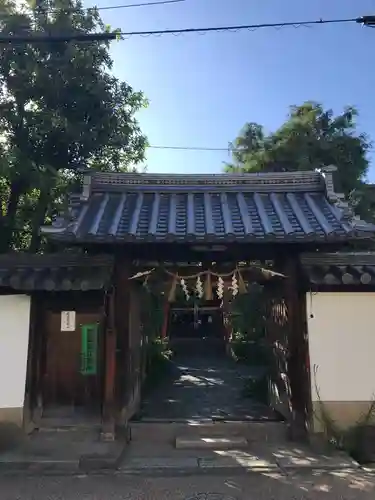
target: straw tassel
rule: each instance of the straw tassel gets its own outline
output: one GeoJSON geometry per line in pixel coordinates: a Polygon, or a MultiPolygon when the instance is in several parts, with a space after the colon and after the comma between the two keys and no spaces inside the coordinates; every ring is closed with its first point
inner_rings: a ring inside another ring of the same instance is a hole
{"type": "Polygon", "coordinates": [[[247,290],[246,285],[244,281],[240,271],[238,270],[237,269],[238,279],[238,285],[239,293],[241,294],[246,293],[247,290]]]}
{"type": "Polygon", "coordinates": [[[169,293],[168,298],[168,302],[174,302],[176,297],[176,289],[178,281],[178,276],[176,275],[174,275],[171,287],[169,293]]]}
{"type": "Polygon", "coordinates": [[[212,290],[211,274],[209,270],[206,275],[205,286],[205,299],[208,301],[212,300],[213,297],[212,290]]]}

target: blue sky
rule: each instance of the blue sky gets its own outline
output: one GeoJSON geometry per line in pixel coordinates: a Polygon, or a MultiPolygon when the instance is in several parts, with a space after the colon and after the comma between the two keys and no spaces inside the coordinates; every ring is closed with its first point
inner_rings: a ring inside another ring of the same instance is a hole
{"type": "MultiPolygon", "coordinates": [[[[213,147],[226,148],[229,141],[233,140],[246,121],[254,121],[263,124],[267,130],[274,130],[285,120],[289,105],[311,100],[320,102],[338,112],[346,105],[356,105],[360,111],[359,128],[375,139],[375,67],[373,63],[375,40],[375,29],[365,28],[355,24],[344,24],[301,28],[266,29],[253,32],[197,34],[155,37],[134,37],[111,45],[115,75],[129,83],[136,89],[143,91],[150,102],[148,109],[141,112],[138,117],[142,128],[152,145],[213,147]]],[[[124,31],[165,29],[335,18],[348,18],[375,13],[375,0],[316,0],[312,2],[293,0],[187,0],[170,5],[107,11],[101,12],[105,22],[124,31]]],[[[228,152],[180,151],[148,149],[146,162],[148,171],[169,173],[220,172],[224,162],[229,159],[228,152]]],[[[96,5],[137,3],[137,0],[97,0],[96,5]]],[[[369,175],[370,180],[375,181],[375,160],[369,175]]]]}

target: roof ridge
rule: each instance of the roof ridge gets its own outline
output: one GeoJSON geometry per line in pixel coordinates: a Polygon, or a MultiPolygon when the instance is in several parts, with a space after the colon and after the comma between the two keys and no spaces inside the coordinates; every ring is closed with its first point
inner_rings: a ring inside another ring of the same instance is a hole
{"type": "Polygon", "coordinates": [[[325,183],[324,178],[320,172],[316,171],[300,171],[298,172],[262,173],[204,174],[168,174],[146,173],[114,173],[96,172],[92,174],[85,173],[86,179],[84,183],[88,187],[90,192],[97,191],[118,191],[122,189],[154,188],[161,189],[164,187],[170,189],[174,187],[179,188],[189,188],[211,186],[217,189],[228,187],[237,188],[255,189],[267,186],[269,191],[272,185],[281,190],[289,191],[295,189],[300,191],[303,186],[306,191],[313,190],[325,191],[325,183]]]}
{"type": "Polygon", "coordinates": [[[333,253],[318,252],[305,254],[302,253],[301,260],[304,265],[341,265],[363,265],[370,264],[375,265],[375,251],[352,251],[348,252],[342,251],[333,253]]]}

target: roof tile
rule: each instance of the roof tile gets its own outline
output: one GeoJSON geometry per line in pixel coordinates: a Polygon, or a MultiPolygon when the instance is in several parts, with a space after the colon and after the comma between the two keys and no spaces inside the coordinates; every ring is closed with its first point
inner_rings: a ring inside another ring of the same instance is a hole
{"type": "Polygon", "coordinates": [[[197,241],[215,242],[224,241],[293,241],[334,240],[363,235],[367,231],[373,231],[374,227],[361,226],[361,231],[357,231],[354,222],[336,206],[327,201],[325,182],[318,172],[294,172],[280,174],[196,175],[104,174],[94,174],[90,183],[91,194],[74,209],[74,218],[61,230],[56,230],[55,237],[67,240],[87,241],[166,241],[170,242],[197,241]]]}

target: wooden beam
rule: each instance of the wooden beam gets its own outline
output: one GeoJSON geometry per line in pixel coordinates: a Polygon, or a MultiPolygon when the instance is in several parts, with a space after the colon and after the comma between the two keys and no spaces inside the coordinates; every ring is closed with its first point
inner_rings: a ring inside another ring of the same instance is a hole
{"type": "Polygon", "coordinates": [[[113,320],[114,310],[113,305],[114,295],[108,297],[108,318],[105,334],[105,341],[104,386],[103,409],[103,417],[101,437],[103,440],[110,441],[115,439],[115,415],[116,411],[115,398],[116,366],[117,335],[113,320]]]}

